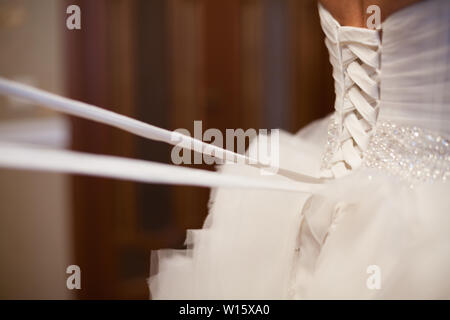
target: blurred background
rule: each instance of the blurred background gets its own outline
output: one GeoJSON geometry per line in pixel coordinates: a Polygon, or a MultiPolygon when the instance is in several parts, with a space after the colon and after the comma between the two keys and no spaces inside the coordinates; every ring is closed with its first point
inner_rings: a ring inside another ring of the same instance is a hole
{"type": "MultiPolygon", "coordinates": [[[[25,83],[92,104],[168,129],[185,128],[193,132],[193,120],[203,120],[203,128],[256,128],[280,128],[294,133],[310,122],[331,112],[334,98],[330,68],[321,30],[315,0],[105,0],[87,1],[45,0],[0,0],[0,76],[25,83]],[[67,6],[77,4],[81,10],[81,31],[66,28],[67,6]]],[[[73,299],[113,298],[120,299],[148,299],[150,295],[146,282],[149,272],[151,250],[162,248],[183,248],[186,229],[200,228],[207,213],[208,189],[141,184],[115,180],[59,174],[0,169],[0,298],[73,299]],[[81,290],[68,290],[66,268],[73,263],[81,267],[81,290]]],[[[63,116],[19,100],[0,96],[0,140],[10,140],[93,153],[114,155],[170,163],[170,146],[145,140],[101,124],[63,116]]]]}

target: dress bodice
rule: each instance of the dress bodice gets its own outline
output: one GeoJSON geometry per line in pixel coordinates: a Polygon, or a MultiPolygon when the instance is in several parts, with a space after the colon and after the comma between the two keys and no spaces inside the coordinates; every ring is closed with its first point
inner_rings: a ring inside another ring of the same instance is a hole
{"type": "Polygon", "coordinates": [[[381,95],[379,120],[386,120],[409,126],[415,126],[438,133],[450,136],[450,0],[430,0],[417,3],[402,10],[387,18],[383,25],[383,39],[382,44],[380,86],[381,95]]]}
{"type": "Polygon", "coordinates": [[[323,160],[322,173],[324,177],[340,177],[362,166],[380,168],[407,178],[423,180],[450,180],[450,150],[448,137],[450,136],[450,43],[450,0],[430,0],[417,3],[398,12],[387,18],[379,30],[342,26],[336,21],[326,9],[319,5],[319,12],[333,71],[336,97],[335,110],[330,122],[326,149],[323,160]]]}

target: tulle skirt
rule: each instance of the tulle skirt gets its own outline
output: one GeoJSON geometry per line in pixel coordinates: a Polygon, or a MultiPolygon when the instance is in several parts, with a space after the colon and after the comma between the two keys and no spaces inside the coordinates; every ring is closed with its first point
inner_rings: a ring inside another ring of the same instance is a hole
{"type": "MultiPolygon", "coordinates": [[[[188,230],[185,250],[166,249],[153,252],[149,283],[152,299],[357,299],[450,298],[450,186],[439,182],[414,185],[380,171],[363,168],[347,176],[328,182],[321,192],[304,193],[218,188],[211,191],[209,214],[201,230],[188,230]]],[[[325,141],[327,119],[323,119],[292,135],[282,132],[280,142],[280,160],[283,166],[305,175],[319,176],[321,158],[325,141]]],[[[259,169],[249,166],[232,164],[219,167],[221,172],[250,176],[260,175],[259,169]]],[[[266,179],[281,180],[289,178],[277,175],[266,179]]]]}

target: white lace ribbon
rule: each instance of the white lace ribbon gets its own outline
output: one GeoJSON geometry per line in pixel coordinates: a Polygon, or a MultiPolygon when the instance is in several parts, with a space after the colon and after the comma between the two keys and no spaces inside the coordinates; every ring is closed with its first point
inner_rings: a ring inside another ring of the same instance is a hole
{"type": "Polygon", "coordinates": [[[88,175],[128,180],[147,183],[179,185],[187,185],[205,187],[227,187],[260,189],[299,192],[313,192],[319,189],[320,185],[287,181],[274,180],[225,174],[204,170],[183,167],[146,161],[112,156],[98,155],[62,150],[47,149],[29,145],[24,145],[0,142],[0,167],[7,168],[45,171],[88,175]]]}
{"type": "MultiPolygon", "coordinates": [[[[272,180],[268,177],[258,179],[254,178],[229,175],[203,170],[175,166],[146,161],[57,150],[49,150],[30,146],[4,143],[0,143],[0,167],[9,168],[50,171],[81,174],[123,179],[151,183],[157,183],[199,186],[208,187],[235,187],[280,190],[284,191],[311,192],[315,190],[321,180],[282,168],[279,175],[287,175],[291,179],[299,182],[272,180]]],[[[0,93],[21,98],[54,110],[107,124],[149,139],[182,146],[189,149],[222,159],[227,163],[235,162],[248,164],[260,168],[265,166],[254,159],[229,151],[179,133],[156,127],[140,121],[91,105],[52,94],[23,84],[0,78],[0,93]]]]}
{"type": "Polygon", "coordinates": [[[235,162],[241,161],[251,164],[258,164],[258,159],[252,159],[244,155],[238,154],[233,152],[182,134],[178,132],[164,129],[143,122],[96,106],[67,98],[38,89],[33,87],[9,80],[0,77],[0,93],[24,99],[37,104],[56,111],[87,119],[106,124],[129,132],[148,139],[159,141],[174,145],[181,145],[186,148],[199,152],[224,160],[235,162]]]}
{"type": "Polygon", "coordinates": [[[334,114],[329,127],[327,145],[322,164],[323,173],[324,177],[339,177],[361,166],[363,154],[367,149],[372,131],[376,124],[379,98],[379,85],[378,81],[380,40],[378,31],[363,28],[347,27],[340,26],[338,22],[323,7],[319,6],[322,26],[326,36],[325,43],[330,53],[330,61],[333,67],[333,75],[335,82],[336,101],[334,114]]]}

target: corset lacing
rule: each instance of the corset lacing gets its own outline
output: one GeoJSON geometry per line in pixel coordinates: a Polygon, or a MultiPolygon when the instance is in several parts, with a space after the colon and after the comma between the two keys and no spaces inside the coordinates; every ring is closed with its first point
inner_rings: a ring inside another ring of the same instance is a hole
{"type": "MultiPolygon", "coordinates": [[[[327,143],[321,168],[323,177],[339,177],[361,166],[363,155],[369,145],[369,141],[377,120],[379,100],[380,37],[379,31],[360,28],[340,26],[332,16],[322,19],[322,26],[326,36],[325,42],[330,54],[330,61],[333,67],[333,75],[335,82],[335,91],[336,95],[335,110],[329,125],[327,143]]],[[[330,15],[326,10],[320,10],[320,15],[330,15]]]]}

